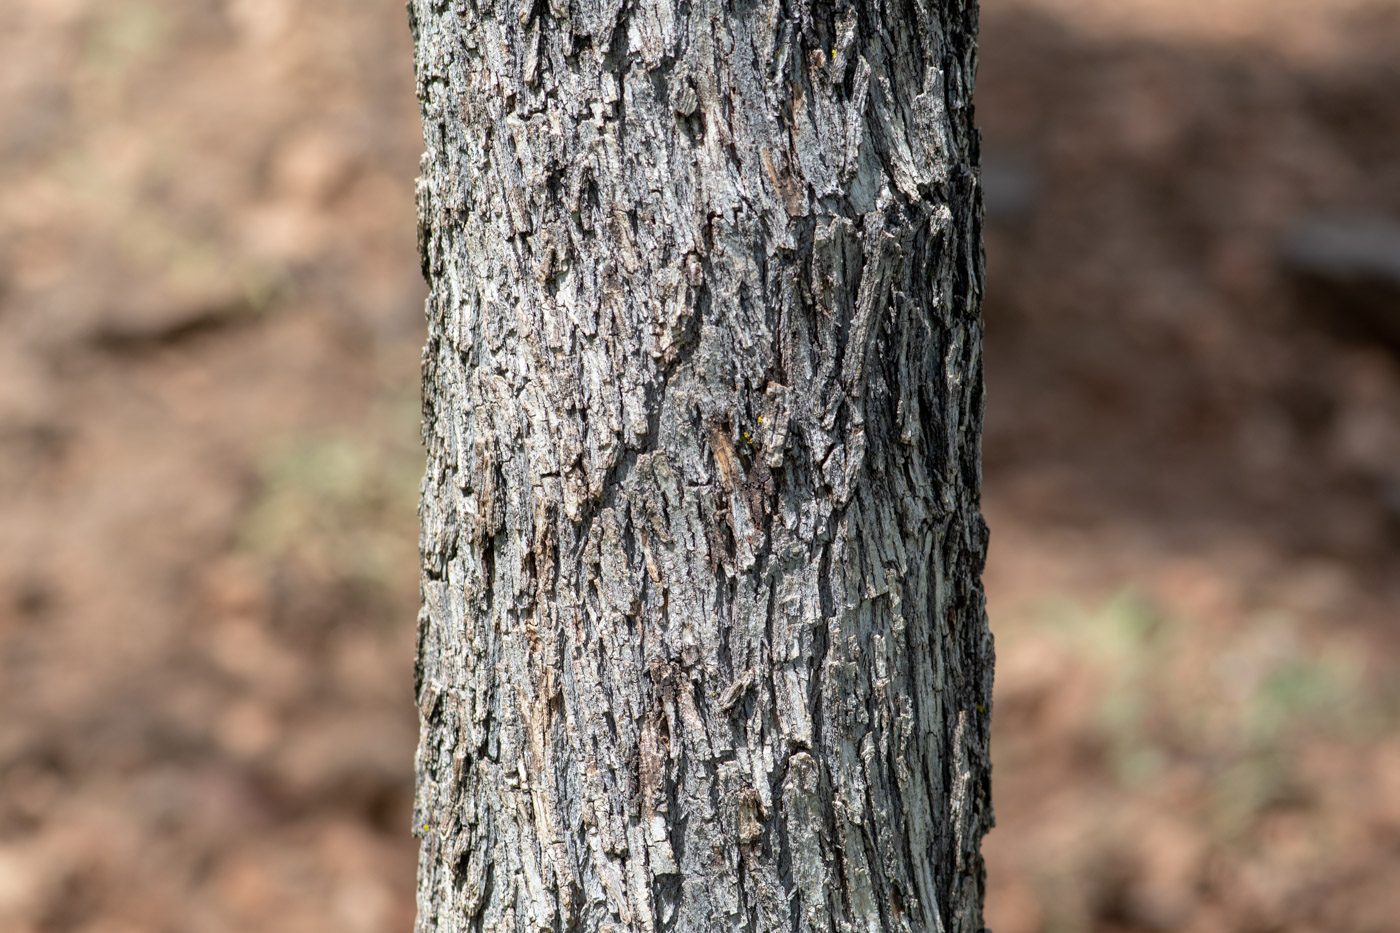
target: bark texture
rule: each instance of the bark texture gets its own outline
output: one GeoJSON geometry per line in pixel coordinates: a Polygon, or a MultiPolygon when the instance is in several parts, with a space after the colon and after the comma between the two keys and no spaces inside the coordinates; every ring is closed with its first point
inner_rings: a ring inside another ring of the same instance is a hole
{"type": "Polygon", "coordinates": [[[419,191],[423,269],[431,285],[423,378],[428,467],[424,483],[418,701],[422,717],[415,827],[422,839],[418,931],[451,931],[980,931],[983,876],[978,844],[991,822],[988,755],[992,654],[980,582],[987,533],[978,509],[982,258],[971,99],[975,61],[975,0],[518,0],[410,1],[426,146],[419,191]]]}

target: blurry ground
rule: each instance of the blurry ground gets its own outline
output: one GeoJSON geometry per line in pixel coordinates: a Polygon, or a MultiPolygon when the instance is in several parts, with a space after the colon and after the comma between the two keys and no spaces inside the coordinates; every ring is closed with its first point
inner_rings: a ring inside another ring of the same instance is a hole
{"type": "MultiPolygon", "coordinates": [[[[397,0],[5,0],[0,22],[0,931],[390,931],[410,928],[414,846],[407,833],[415,717],[409,697],[416,590],[417,376],[422,291],[414,249],[412,186],[419,146],[407,31],[397,0]]],[[[995,747],[998,828],[989,839],[989,924],[999,933],[1154,930],[1400,931],[1400,749],[1400,366],[1383,347],[1335,338],[1319,325],[1339,309],[1308,307],[1278,271],[1273,244],[1301,217],[1340,212],[1400,217],[1400,5],[1249,0],[985,0],[979,110],[999,190],[988,238],[986,508],[994,539],[987,581],[999,654],[995,747]]]]}

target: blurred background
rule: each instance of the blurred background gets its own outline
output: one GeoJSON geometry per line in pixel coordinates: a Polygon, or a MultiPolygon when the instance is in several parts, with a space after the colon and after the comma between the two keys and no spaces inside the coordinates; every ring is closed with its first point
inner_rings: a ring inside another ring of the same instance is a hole
{"type": "MultiPolygon", "coordinates": [[[[3,0],[0,16],[0,924],[3,933],[410,930],[416,846],[408,834],[416,716],[410,697],[417,587],[418,359],[423,326],[412,200],[420,138],[401,0],[3,0]]],[[[1400,1],[1368,0],[984,0],[978,107],[988,167],[986,511],[993,535],[986,580],[999,657],[994,743],[997,828],[987,840],[989,925],[997,932],[1400,930],[1400,146],[1400,1]]]]}

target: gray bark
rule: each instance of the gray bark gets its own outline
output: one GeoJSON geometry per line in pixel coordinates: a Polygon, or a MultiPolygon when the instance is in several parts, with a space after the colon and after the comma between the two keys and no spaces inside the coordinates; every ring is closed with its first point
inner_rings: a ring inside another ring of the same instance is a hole
{"type": "Polygon", "coordinates": [[[420,835],[419,931],[980,931],[983,873],[978,845],[991,820],[988,755],[992,651],[979,578],[987,536],[978,508],[981,409],[980,226],[971,107],[976,19],[974,0],[799,3],[784,0],[411,0],[426,148],[419,189],[422,260],[431,288],[423,369],[427,471],[424,483],[418,700],[422,718],[415,828],[420,835]]]}

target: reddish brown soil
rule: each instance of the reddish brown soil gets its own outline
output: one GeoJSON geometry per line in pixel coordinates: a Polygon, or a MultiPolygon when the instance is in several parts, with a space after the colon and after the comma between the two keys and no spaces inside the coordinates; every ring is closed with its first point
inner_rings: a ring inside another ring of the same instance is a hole
{"type": "MultiPolygon", "coordinates": [[[[0,931],[395,931],[411,927],[414,844],[408,833],[415,715],[409,694],[416,595],[417,368],[423,291],[414,248],[413,183],[419,146],[407,31],[399,0],[10,0],[0,5],[0,813],[0,931]]],[[[1279,274],[1273,244],[1296,219],[1324,210],[1400,214],[1400,6],[1251,0],[986,0],[979,108],[990,154],[1035,176],[1032,202],[988,229],[986,507],[994,542],[986,579],[1000,657],[995,744],[998,827],[989,839],[989,924],[999,933],[1150,930],[1400,931],[1400,692],[1395,675],[1400,629],[1400,366],[1384,348],[1332,338],[1279,274]]]]}

